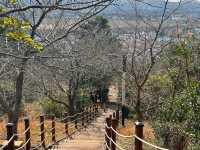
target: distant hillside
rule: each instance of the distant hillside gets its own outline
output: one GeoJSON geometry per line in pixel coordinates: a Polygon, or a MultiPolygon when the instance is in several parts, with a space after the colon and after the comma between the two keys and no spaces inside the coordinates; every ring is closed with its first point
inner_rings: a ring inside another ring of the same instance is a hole
{"type": "MultiPolygon", "coordinates": [[[[106,10],[103,13],[104,15],[109,16],[115,16],[119,15],[124,16],[129,15],[129,16],[133,14],[134,10],[134,2],[129,0],[121,0],[116,2],[106,10]]],[[[137,2],[138,10],[144,14],[153,15],[161,13],[163,9],[164,3],[166,1],[156,0],[144,0],[141,2],[137,2]]],[[[200,13],[200,1],[194,0],[186,0],[182,2],[180,7],[176,13],[185,15],[189,15],[194,17],[198,17],[200,13]]],[[[168,11],[170,11],[174,9],[178,6],[178,2],[169,2],[168,7],[168,11]]]]}

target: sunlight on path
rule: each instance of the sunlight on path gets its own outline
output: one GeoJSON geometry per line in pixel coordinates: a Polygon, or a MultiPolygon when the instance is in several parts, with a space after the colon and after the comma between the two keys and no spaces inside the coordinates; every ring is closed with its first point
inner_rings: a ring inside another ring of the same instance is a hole
{"type": "Polygon", "coordinates": [[[119,91],[117,85],[112,85],[109,87],[109,91],[108,96],[109,102],[117,102],[118,98],[118,95],[119,91]]]}

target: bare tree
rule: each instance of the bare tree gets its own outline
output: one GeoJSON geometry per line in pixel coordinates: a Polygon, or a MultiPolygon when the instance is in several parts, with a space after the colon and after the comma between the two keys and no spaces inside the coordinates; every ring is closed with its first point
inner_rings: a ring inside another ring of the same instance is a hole
{"type": "MultiPolygon", "coordinates": [[[[62,39],[67,37],[70,33],[78,28],[80,24],[84,22],[88,19],[94,16],[103,10],[112,3],[112,0],[90,1],[85,2],[79,1],[74,2],[70,1],[66,1],[64,2],[60,0],[58,2],[57,0],[49,2],[50,1],[46,1],[31,0],[29,4],[27,1],[18,1],[15,3],[9,3],[5,0],[6,1],[1,1],[0,5],[7,10],[1,13],[0,17],[13,16],[21,20],[28,21],[31,27],[29,32],[32,38],[41,42],[44,46],[43,54],[47,48],[51,46],[55,43],[62,39]],[[45,29],[50,28],[47,30],[45,29]]],[[[13,47],[9,39],[7,43],[2,43],[4,48],[0,52],[1,57],[3,61],[6,59],[13,59],[17,63],[13,63],[15,67],[16,71],[15,86],[15,97],[14,106],[12,110],[12,115],[9,116],[9,121],[14,123],[16,126],[19,116],[20,108],[22,101],[24,81],[24,77],[27,70],[29,60],[41,55],[38,51],[30,47],[23,43],[18,43],[18,48],[16,51],[16,42],[13,47]]],[[[53,56],[42,57],[46,59],[53,56]]],[[[15,126],[15,131],[17,129],[15,126]]]]}
{"type": "MultiPolygon", "coordinates": [[[[45,69],[53,75],[49,78],[45,78],[46,81],[41,77],[43,85],[46,94],[52,101],[57,102],[62,104],[68,108],[70,113],[73,114],[74,112],[75,102],[77,95],[77,91],[80,87],[84,87],[89,89],[97,87],[97,81],[103,83],[102,79],[109,76],[110,78],[112,75],[112,68],[109,64],[111,60],[113,55],[119,52],[119,43],[117,39],[111,33],[110,29],[107,24],[103,25],[100,21],[100,25],[96,20],[91,20],[84,25],[66,40],[61,40],[56,47],[48,51],[48,54],[55,53],[60,53],[60,57],[64,55],[69,57],[63,57],[63,59],[55,59],[53,63],[51,60],[47,61],[41,62],[42,68],[47,68],[45,69]],[[59,100],[55,93],[59,93],[58,91],[62,92],[65,96],[64,100],[59,100]],[[52,82],[50,81],[54,82],[52,90],[52,85],[47,84],[52,82]],[[68,48],[66,51],[66,46],[68,48]]],[[[40,70],[39,68],[39,72],[46,72],[40,70]]],[[[42,76],[47,76],[44,74],[42,76]]],[[[117,66],[117,63],[114,64],[117,66]]]]}
{"type": "MultiPolygon", "coordinates": [[[[147,82],[151,73],[154,71],[154,68],[159,61],[160,56],[165,48],[170,42],[171,38],[162,40],[162,33],[168,34],[165,29],[167,22],[170,17],[181,5],[182,1],[179,1],[176,8],[170,9],[168,8],[169,2],[168,0],[160,2],[160,6],[155,6],[150,2],[143,2],[137,1],[129,2],[135,12],[131,14],[132,20],[123,19],[123,23],[129,30],[127,33],[125,30],[125,34],[121,35],[122,43],[125,47],[125,52],[127,56],[127,67],[126,72],[127,76],[126,78],[129,83],[129,91],[132,96],[132,100],[127,105],[130,107],[134,107],[136,111],[138,121],[143,121],[143,114],[145,110],[144,106],[146,97],[145,89],[145,85],[147,82]],[[159,10],[153,20],[150,12],[149,15],[139,11],[143,10],[140,7],[140,3],[143,3],[143,5],[147,5],[151,7],[155,7],[159,10]]],[[[118,25],[118,29],[120,29],[120,25],[118,25]]]]}

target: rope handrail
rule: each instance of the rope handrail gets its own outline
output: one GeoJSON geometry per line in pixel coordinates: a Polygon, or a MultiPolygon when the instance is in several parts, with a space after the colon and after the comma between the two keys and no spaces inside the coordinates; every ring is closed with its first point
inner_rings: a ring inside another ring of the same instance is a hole
{"type": "Polygon", "coordinates": [[[144,143],[147,145],[148,145],[159,150],[168,150],[170,149],[163,148],[150,143],[142,139],[135,135],[127,136],[123,135],[119,133],[114,129],[113,128],[108,126],[105,124],[106,128],[109,129],[110,129],[115,132],[118,136],[126,138],[135,138],[144,143]]]}
{"type": "Polygon", "coordinates": [[[7,142],[6,144],[1,147],[0,146],[0,150],[2,150],[6,147],[7,147],[9,143],[13,140],[15,140],[13,139],[17,136],[14,134],[7,142]]]}
{"type": "MultiPolygon", "coordinates": [[[[67,117],[71,117],[71,118],[81,114],[86,113],[85,115],[77,118],[71,121],[68,122],[71,123],[69,127],[68,125],[68,131],[70,129],[74,129],[75,128],[73,123],[76,121],[77,121],[77,126],[82,126],[80,125],[79,124],[79,119],[81,122],[81,119],[85,118],[91,115],[88,111],[88,114],[86,111],[82,112],[75,114],[71,116],[68,116],[65,118],[61,120],[65,120],[67,117]]],[[[49,131],[50,129],[49,133],[54,129],[56,128],[50,128],[49,131]]],[[[41,131],[43,132],[41,134],[45,132],[49,132],[45,129],[45,131],[41,131]]],[[[41,123],[39,124],[41,125],[43,123],[45,123],[43,122],[41,123]]],[[[65,133],[64,131],[63,133],[65,133]]]]}
{"type": "Polygon", "coordinates": [[[121,150],[126,150],[124,149],[120,146],[114,141],[113,140],[113,139],[109,137],[107,133],[105,132],[106,137],[113,143],[114,143],[115,147],[116,146],[121,150]]]}
{"type": "Polygon", "coordinates": [[[144,140],[135,135],[134,136],[135,138],[148,145],[159,150],[168,150],[170,149],[163,148],[152,144],[147,142],[147,141],[144,140]]]}
{"type": "Polygon", "coordinates": [[[125,138],[132,138],[136,136],[133,135],[129,136],[123,135],[119,133],[111,127],[112,131],[113,131],[119,136],[125,138]]]}
{"type": "Polygon", "coordinates": [[[72,118],[78,115],[80,115],[84,113],[88,113],[87,117],[90,113],[91,112],[84,111],[82,112],[80,112],[73,115],[67,116],[65,118],[59,119],[56,118],[57,123],[58,122],[62,122],[65,121],[70,118],[72,118]]]}
{"type": "MultiPolygon", "coordinates": [[[[86,114],[88,115],[85,115],[81,117],[75,119],[69,122],[70,123],[74,123],[74,122],[82,119],[88,116],[90,116],[90,114],[86,114]]],[[[77,116],[78,114],[82,114],[86,112],[84,111],[85,112],[78,113],[74,115],[73,116],[77,116]]],[[[45,132],[48,132],[46,129],[44,130],[43,130],[41,134],[45,132]]],[[[44,121],[42,122],[37,126],[43,125],[41,124],[44,124],[44,121]]],[[[73,127],[68,127],[68,129],[72,129],[75,127],[71,126],[73,127]]],[[[53,130],[55,129],[55,127],[53,128],[48,129],[51,130],[49,132],[53,130]]],[[[65,118],[64,117],[64,119],[65,119],[65,118]]],[[[71,116],[71,117],[72,117],[72,116],[71,116]]]]}
{"type": "MultiPolygon", "coordinates": [[[[74,121],[80,120],[86,117],[87,116],[83,116],[78,118],[77,118],[69,122],[71,123],[76,122],[74,121]]],[[[90,115],[86,115],[88,116],[90,115]]]]}
{"type": "MultiPolygon", "coordinates": [[[[69,118],[72,118],[78,115],[80,115],[84,113],[91,113],[84,110],[83,112],[80,112],[73,115],[71,115],[59,120],[60,122],[64,121],[69,118]]],[[[89,108],[89,107],[88,106],[88,108],[89,108]]]]}
{"type": "Polygon", "coordinates": [[[74,123],[74,122],[79,120],[83,118],[81,117],[75,119],[71,121],[70,122],[70,123],[74,123]]]}
{"type": "Polygon", "coordinates": [[[57,128],[54,127],[50,129],[49,128],[49,132],[51,132],[55,129],[57,128]]]}
{"type": "Polygon", "coordinates": [[[42,145],[45,141],[45,138],[42,142],[35,147],[32,148],[32,150],[38,149],[38,148],[42,146],[42,145]]]}
{"type": "Polygon", "coordinates": [[[119,136],[125,138],[133,138],[134,136],[135,135],[130,136],[126,136],[119,133],[111,127],[110,127],[105,124],[106,128],[108,129],[112,129],[112,131],[113,131],[119,136]]]}
{"type": "Polygon", "coordinates": [[[39,127],[46,122],[43,122],[45,121],[41,122],[37,125],[35,126],[38,127],[39,127]]]}
{"type": "Polygon", "coordinates": [[[48,131],[45,129],[41,132],[40,132],[39,136],[40,135],[44,133],[48,131]]]}
{"type": "Polygon", "coordinates": [[[109,150],[111,150],[108,145],[106,141],[104,140],[105,147],[109,150]]]}
{"type": "Polygon", "coordinates": [[[7,145],[8,147],[8,145],[13,139],[14,138],[17,136],[21,136],[26,134],[28,131],[29,129],[30,131],[30,127],[26,129],[23,133],[13,134],[13,136],[9,139],[7,143],[1,147],[0,146],[0,150],[3,150],[7,145]]]}
{"type": "MultiPolygon", "coordinates": [[[[77,127],[78,129],[81,125],[81,121],[82,121],[82,125],[84,124],[84,120],[81,120],[85,118],[86,118],[88,123],[89,118],[90,120],[94,117],[92,116],[97,116],[91,114],[96,114],[96,109],[95,111],[93,105],[89,111],[89,107],[85,110],[83,110],[83,111],[70,116],[64,117],[66,118],[61,119],[61,122],[64,121],[69,118],[73,118],[73,120],[69,122],[72,125],[73,122],[75,122],[75,127],[73,126],[69,126],[68,129],[73,129],[77,127]],[[88,116],[91,116],[91,118],[89,117],[88,119],[88,116]],[[87,110],[88,108],[88,112],[87,110]]],[[[30,126],[21,133],[13,134],[11,138],[1,147],[0,146],[0,150],[2,150],[11,144],[11,141],[14,140],[15,137],[18,136],[26,135],[29,130],[30,132],[31,127],[30,126]]],[[[43,134],[48,132],[49,134],[51,131],[52,135],[56,135],[52,131],[56,129],[56,127],[52,127],[49,129],[48,130],[45,126],[44,128],[40,133],[39,135],[43,134]]],[[[24,148],[28,143],[29,142],[31,141],[31,136],[29,139],[24,141],[22,146],[15,150],[20,150],[24,148]]],[[[34,147],[33,146],[32,150],[37,149],[42,146],[42,145],[45,141],[45,139],[42,141],[34,147]]],[[[45,124],[45,120],[44,120],[38,124],[37,127],[40,127],[45,124]]],[[[23,120],[21,119],[17,120],[21,122],[23,120]]],[[[50,116],[48,115],[41,115],[44,116],[50,116]]],[[[56,123],[56,118],[54,120],[56,123]]],[[[66,133],[66,132],[67,131],[63,132],[66,133]]]]}
{"type": "Polygon", "coordinates": [[[16,134],[13,135],[17,136],[20,136],[25,135],[28,131],[29,129],[30,131],[30,127],[28,128],[24,131],[24,132],[16,134]]]}
{"type": "Polygon", "coordinates": [[[31,139],[30,137],[22,146],[15,150],[20,150],[26,146],[31,139]]]}
{"type": "Polygon", "coordinates": [[[85,111],[82,112],[78,113],[77,113],[73,115],[71,115],[61,119],[55,119],[59,122],[62,122],[70,118],[72,118],[78,115],[85,113],[85,111]]]}

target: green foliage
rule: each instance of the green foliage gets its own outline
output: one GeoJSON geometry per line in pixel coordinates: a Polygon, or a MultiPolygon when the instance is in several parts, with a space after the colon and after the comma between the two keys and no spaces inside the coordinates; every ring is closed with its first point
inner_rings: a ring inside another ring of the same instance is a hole
{"type": "Polygon", "coordinates": [[[95,20],[96,22],[96,24],[100,25],[102,29],[103,28],[106,29],[104,28],[108,28],[111,27],[107,24],[109,23],[107,19],[102,16],[97,16],[95,20]]]}
{"type": "Polygon", "coordinates": [[[158,113],[155,114],[156,118],[155,123],[155,130],[158,136],[162,138],[165,144],[168,143],[169,148],[173,148],[179,142],[182,136],[184,140],[181,142],[185,142],[185,148],[189,141],[191,142],[190,147],[194,145],[199,142],[200,134],[200,83],[198,79],[199,75],[194,66],[200,65],[198,60],[195,58],[199,55],[197,49],[199,50],[197,42],[193,39],[186,39],[176,43],[172,45],[170,50],[167,55],[169,64],[167,71],[164,76],[168,79],[158,77],[151,79],[152,83],[156,86],[161,89],[166,88],[166,84],[170,92],[168,96],[162,97],[163,101],[162,105],[159,108],[158,113]],[[170,83],[168,84],[164,83],[170,83]]]}
{"type": "Polygon", "coordinates": [[[174,46],[176,46],[175,49],[175,54],[178,56],[184,56],[185,57],[190,55],[191,53],[191,47],[190,46],[191,42],[189,41],[185,41],[181,42],[178,44],[174,46]]]}
{"type": "MultiPolygon", "coordinates": [[[[31,27],[30,23],[26,21],[23,21],[15,17],[11,16],[6,16],[8,17],[4,17],[0,18],[0,34],[7,37],[11,40],[13,40],[17,42],[25,42],[23,43],[29,46],[30,46],[35,49],[39,52],[43,50],[43,48],[42,44],[36,41],[29,35],[29,30],[30,32],[31,27]]],[[[6,11],[6,8],[2,6],[0,8],[0,12],[6,11]]],[[[17,3],[17,0],[10,0],[10,3],[15,4],[17,3]]]]}
{"type": "Polygon", "coordinates": [[[181,144],[185,148],[187,148],[188,142],[189,144],[188,136],[183,129],[182,125],[169,122],[161,123],[158,121],[154,121],[153,123],[153,127],[155,132],[156,138],[160,141],[158,142],[163,143],[159,145],[164,145],[164,147],[166,147],[172,150],[176,150],[177,149],[177,145],[181,144]]]}
{"type": "Polygon", "coordinates": [[[77,98],[76,96],[77,101],[76,102],[77,110],[81,110],[82,108],[82,107],[86,106],[90,106],[89,105],[91,102],[90,96],[87,90],[86,90],[82,88],[80,88],[77,92],[77,98]]]}
{"type": "Polygon", "coordinates": [[[191,86],[188,87],[178,94],[176,95],[174,99],[170,99],[164,103],[164,104],[161,110],[161,114],[159,116],[160,119],[164,121],[171,122],[175,122],[182,123],[186,121],[188,121],[188,119],[191,119],[192,122],[193,117],[198,117],[195,115],[197,115],[196,113],[200,114],[200,102],[198,101],[199,93],[197,92],[199,88],[199,87],[198,83],[192,83],[191,86]]]}
{"type": "Polygon", "coordinates": [[[11,82],[7,81],[2,81],[4,82],[0,82],[0,90],[10,91],[14,90],[15,85],[11,82]]]}
{"type": "Polygon", "coordinates": [[[110,27],[108,23],[110,22],[105,18],[102,16],[98,16],[94,19],[90,20],[85,24],[81,27],[84,29],[89,30],[97,30],[97,32],[99,32],[103,30],[110,30],[110,27]]]}
{"type": "Polygon", "coordinates": [[[148,81],[148,85],[151,85],[157,87],[155,86],[160,87],[167,87],[171,85],[171,81],[169,76],[167,74],[161,75],[162,74],[158,74],[154,75],[150,76],[150,77],[148,81]]]}
{"type": "Polygon", "coordinates": [[[64,113],[66,110],[66,108],[62,105],[52,101],[51,100],[47,98],[44,98],[40,100],[40,104],[44,113],[47,115],[55,115],[57,117],[61,117],[64,113]]]}
{"type": "Polygon", "coordinates": [[[10,3],[15,4],[16,4],[18,0],[9,0],[10,3]]]}
{"type": "Polygon", "coordinates": [[[180,93],[175,96],[175,98],[167,100],[165,99],[164,103],[161,108],[160,106],[159,112],[156,117],[157,117],[157,120],[155,126],[155,130],[159,136],[163,138],[164,139],[168,136],[170,135],[170,139],[167,139],[171,142],[172,142],[170,146],[173,146],[173,142],[175,144],[177,140],[181,137],[183,137],[187,139],[192,139],[191,141],[195,143],[198,138],[199,140],[200,136],[200,101],[198,100],[199,96],[199,93],[198,93],[200,85],[197,83],[192,83],[192,84],[180,93]]]}

